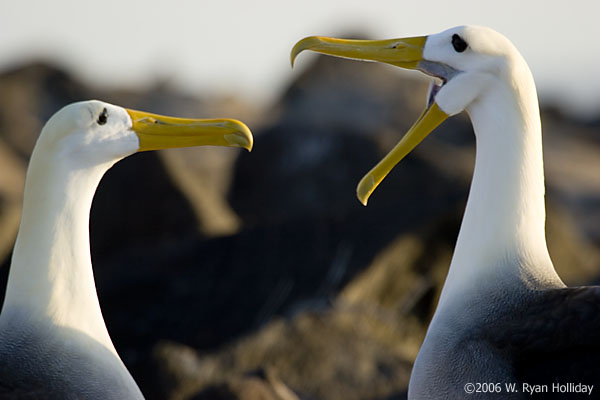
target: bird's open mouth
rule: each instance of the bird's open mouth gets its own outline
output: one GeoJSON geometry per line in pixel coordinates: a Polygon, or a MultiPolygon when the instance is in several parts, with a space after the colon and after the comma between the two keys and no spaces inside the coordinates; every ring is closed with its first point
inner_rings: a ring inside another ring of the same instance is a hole
{"type": "Polygon", "coordinates": [[[445,64],[425,60],[421,60],[418,65],[417,69],[426,74],[435,78],[435,79],[431,81],[428,92],[427,108],[429,108],[433,103],[437,94],[446,83],[461,72],[445,64]]]}
{"type": "Polygon", "coordinates": [[[407,69],[418,70],[435,78],[434,82],[430,86],[427,102],[427,106],[423,113],[398,143],[374,168],[365,175],[357,187],[357,197],[365,206],[370,195],[395,165],[403,158],[432,131],[449,116],[437,103],[436,98],[445,84],[461,72],[443,63],[428,60],[422,55],[427,41],[425,36],[400,39],[374,40],[343,39],[312,36],[301,40],[292,48],[291,59],[292,66],[297,55],[306,49],[323,54],[352,59],[381,62],[407,69]]]}
{"type": "Polygon", "coordinates": [[[443,80],[437,81],[439,80],[435,79],[430,82],[428,92],[427,99],[428,97],[427,104],[427,108],[429,108],[433,103],[435,101],[435,97],[440,90],[446,82],[446,81],[442,79],[443,80]]]}

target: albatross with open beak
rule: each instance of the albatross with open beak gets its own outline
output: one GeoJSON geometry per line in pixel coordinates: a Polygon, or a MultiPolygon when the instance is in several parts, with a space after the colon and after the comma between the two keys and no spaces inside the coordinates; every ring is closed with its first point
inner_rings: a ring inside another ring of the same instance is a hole
{"type": "MultiPolygon", "coordinates": [[[[552,395],[552,383],[585,385],[587,391],[600,381],[600,287],[566,288],[556,272],[548,253],[545,236],[544,182],[540,114],[534,80],[526,62],[510,41],[492,29],[474,26],[462,26],[429,36],[384,40],[349,40],[310,36],[297,43],[292,51],[292,64],[297,55],[304,50],[353,59],[383,62],[403,68],[420,70],[442,82],[431,84],[426,110],[390,153],[361,180],[357,189],[358,198],[364,204],[391,169],[432,131],[448,117],[466,110],[472,122],[476,137],[476,162],[467,205],[450,267],[437,308],[413,368],[409,385],[409,399],[518,398],[529,396],[526,385],[547,385],[547,397],[552,395]]],[[[565,393],[553,392],[558,398],[565,393]]]]}
{"type": "Polygon", "coordinates": [[[206,145],[252,148],[253,140],[250,130],[241,122],[229,119],[207,120],[172,118],[126,109],[98,101],[88,101],[68,105],[56,113],[45,125],[33,151],[27,173],[21,222],[11,264],[5,300],[0,317],[0,398],[21,399],[142,399],[142,394],[118,355],[108,334],[97,297],[90,256],[88,221],[93,195],[102,176],[118,160],[139,151],[206,145]]]}

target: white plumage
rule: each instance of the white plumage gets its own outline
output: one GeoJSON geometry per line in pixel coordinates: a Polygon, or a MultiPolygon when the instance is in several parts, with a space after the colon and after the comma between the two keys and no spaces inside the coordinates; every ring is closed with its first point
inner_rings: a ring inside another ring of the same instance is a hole
{"type": "Polygon", "coordinates": [[[252,135],[246,126],[235,120],[193,120],[164,117],[126,109],[98,101],[71,104],[55,114],[44,127],[33,152],[27,174],[21,223],[12,259],[5,300],[0,318],[0,397],[68,399],[94,398],[99,399],[132,399],[144,397],[117,354],[104,323],[96,292],[90,256],[88,220],[93,196],[101,177],[115,162],[138,151],[169,147],[178,147],[209,144],[252,148],[252,135]]]}
{"type": "Polygon", "coordinates": [[[510,41],[500,34],[486,27],[463,26],[425,37],[371,41],[310,37],[298,42],[292,52],[292,61],[304,49],[341,57],[383,62],[402,67],[419,70],[442,80],[442,85],[432,84],[427,109],[394,149],[358,183],[357,195],[363,204],[392,168],[437,126],[449,116],[466,111],[472,122],[477,140],[476,163],[468,201],[450,268],[437,309],[415,363],[409,386],[409,399],[440,399],[487,398],[495,395],[488,392],[467,393],[464,386],[470,383],[517,383],[518,393],[501,392],[498,398],[521,398],[521,384],[545,384],[575,382],[588,385],[600,382],[600,287],[566,288],[556,272],[548,253],[545,237],[544,183],[541,127],[536,89],[532,75],[525,61],[510,41]]]}

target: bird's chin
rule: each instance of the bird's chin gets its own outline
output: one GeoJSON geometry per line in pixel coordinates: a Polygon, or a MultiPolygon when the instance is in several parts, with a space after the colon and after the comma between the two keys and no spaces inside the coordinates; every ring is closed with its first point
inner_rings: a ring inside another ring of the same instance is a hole
{"type": "Polygon", "coordinates": [[[429,108],[435,100],[435,98],[443,86],[461,72],[458,70],[446,64],[425,60],[419,61],[418,69],[422,72],[434,78],[430,83],[428,91],[427,102],[427,107],[429,108]]]}
{"type": "Polygon", "coordinates": [[[428,90],[427,101],[427,108],[431,107],[431,106],[435,100],[435,98],[437,94],[441,89],[445,83],[444,81],[439,81],[436,79],[430,81],[428,90]]]}

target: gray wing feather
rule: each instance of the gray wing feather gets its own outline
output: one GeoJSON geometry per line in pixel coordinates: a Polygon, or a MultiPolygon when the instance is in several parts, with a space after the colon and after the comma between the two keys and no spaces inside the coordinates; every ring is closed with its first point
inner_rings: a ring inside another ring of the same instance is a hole
{"type": "Polygon", "coordinates": [[[508,315],[503,316],[502,330],[487,333],[493,343],[508,353],[514,367],[515,378],[522,382],[545,384],[568,382],[590,384],[600,383],[600,287],[594,286],[545,290],[535,292],[508,315]]]}

